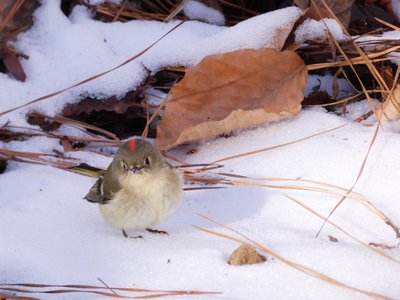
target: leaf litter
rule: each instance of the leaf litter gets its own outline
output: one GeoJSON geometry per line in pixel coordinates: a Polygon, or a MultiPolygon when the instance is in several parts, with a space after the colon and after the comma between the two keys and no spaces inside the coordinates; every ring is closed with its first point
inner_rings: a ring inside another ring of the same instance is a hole
{"type": "MultiPolygon", "coordinates": [[[[160,147],[166,149],[190,141],[209,139],[218,135],[238,129],[251,127],[256,125],[261,124],[270,119],[262,116],[258,119],[254,120],[254,115],[246,116],[246,113],[239,110],[247,111],[240,105],[248,105],[244,97],[234,105],[229,100],[225,100],[226,103],[222,109],[211,106],[219,100],[224,104],[224,96],[229,92],[238,91],[242,92],[242,79],[241,77],[228,81],[227,88],[225,89],[224,77],[232,76],[232,71],[223,72],[224,76],[217,76],[221,74],[217,72],[206,73],[213,69],[209,66],[205,67],[206,71],[204,77],[194,76],[191,79],[191,70],[202,67],[202,61],[199,64],[190,68],[185,70],[185,75],[181,82],[176,84],[172,85],[171,98],[166,97],[165,103],[162,103],[157,111],[150,117],[148,110],[146,117],[146,128],[150,127],[150,121],[158,121],[161,114],[161,122],[158,128],[157,134],[161,134],[156,141],[160,147]],[[208,121],[207,117],[214,114],[217,115],[217,126],[212,126],[211,134],[202,130],[194,129],[190,128],[191,124],[187,127],[181,123],[172,123],[179,121],[179,115],[189,118],[196,118],[208,121]],[[222,119],[231,113],[238,110],[241,112],[232,120],[238,124],[231,124],[230,121],[227,125],[222,123],[218,114],[224,112],[222,119]],[[169,134],[174,130],[178,130],[178,133],[172,133],[174,137],[168,141],[163,140],[162,132],[161,128],[168,126],[164,124],[169,118],[170,122],[167,132],[163,135],[169,134]],[[172,109],[174,101],[185,103],[187,100],[186,107],[179,113],[177,113],[178,109],[172,109]],[[220,86],[215,87],[212,84],[220,79],[224,82],[220,85],[224,93],[219,94],[214,92],[219,90],[220,86]],[[180,135],[179,131],[189,127],[189,133],[183,139],[180,135]],[[199,100],[194,100],[198,95],[207,96],[205,101],[209,106],[199,100]],[[207,90],[207,85],[204,87],[200,86],[205,80],[203,79],[211,79],[207,90]],[[190,91],[190,94],[186,91],[179,96],[180,89],[183,89],[182,85],[185,89],[190,91]],[[201,104],[196,107],[196,101],[201,104]],[[192,80],[190,85],[185,83],[192,80]],[[239,84],[239,88],[235,83],[239,84]]],[[[284,104],[283,108],[275,110],[273,113],[279,117],[283,111],[292,111],[291,115],[298,114],[303,96],[303,92],[306,79],[306,68],[311,72],[325,69],[326,70],[338,67],[342,67],[346,78],[351,78],[348,74],[350,67],[356,76],[360,78],[353,82],[358,89],[361,84],[361,90],[364,94],[366,98],[370,100],[371,110],[374,111],[375,109],[370,98],[372,94],[375,97],[381,97],[382,101],[386,99],[381,107],[384,112],[382,115],[388,116],[394,114],[398,110],[397,99],[397,86],[393,84],[393,88],[391,91],[386,84],[387,80],[383,79],[375,65],[379,63],[394,66],[389,60],[394,58],[386,55],[399,49],[398,44],[390,45],[391,41],[384,39],[378,39],[372,43],[353,41],[350,48],[346,49],[341,47],[341,43],[331,39],[328,34],[327,42],[320,42],[313,45],[312,40],[308,46],[293,46],[289,43],[289,48],[298,49],[297,53],[291,52],[293,56],[297,56],[297,60],[302,62],[300,80],[301,84],[294,84],[290,81],[290,87],[294,86],[294,90],[293,94],[297,95],[293,101],[293,105],[296,109],[290,110],[291,104],[284,104]],[[328,62],[323,58],[318,62],[308,63],[308,57],[314,56],[309,54],[316,50],[321,50],[328,49],[321,57],[328,57],[332,55],[334,59],[328,62]],[[366,74],[372,75],[374,79],[372,84],[367,87],[363,85],[364,78],[357,76],[361,72],[358,66],[365,67],[369,70],[366,74]],[[389,44],[385,49],[379,46],[383,44],[389,44]],[[362,44],[367,45],[369,49],[363,48],[362,44]],[[375,86],[379,86],[378,90],[375,86]]],[[[52,165],[63,169],[75,164],[79,159],[64,157],[62,153],[54,154],[50,154],[1,149],[0,155],[9,159],[13,159],[19,161],[31,162],[52,165]]],[[[85,143],[89,148],[91,143],[101,143],[104,139],[104,143],[112,142],[97,135],[106,133],[107,131],[97,130],[95,126],[84,124],[81,119],[80,123],[74,123],[75,127],[91,136],[90,138],[79,137],[79,136],[62,135],[52,132],[54,129],[47,132],[42,131],[41,135],[59,139],[65,152],[74,152],[73,141],[85,143]],[[87,129],[97,131],[95,136],[87,129]]],[[[272,53],[277,50],[267,49],[262,49],[258,50],[237,50],[231,53],[226,53],[208,56],[204,60],[210,59],[214,64],[213,58],[219,56],[228,64],[232,62],[231,55],[233,53],[239,53],[261,51],[268,51],[272,53]]],[[[252,64],[246,64],[247,55],[243,59],[244,60],[236,62],[236,65],[241,65],[244,70],[243,77],[243,82],[247,78],[252,78],[250,68],[257,66],[258,61],[252,64]]],[[[254,182],[224,179],[214,179],[214,184],[221,182],[232,185],[246,185],[255,186],[260,184],[254,182]]],[[[292,30],[285,29],[283,34],[277,34],[278,45],[283,45],[278,47],[278,51],[287,41],[287,38],[292,30]]],[[[255,81],[246,88],[243,88],[244,93],[252,94],[253,90],[259,88],[264,91],[265,87],[259,85],[261,80],[255,81]]],[[[14,138],[20,141],[22,137],[27,140],[35,134],[33,130],[22,132],[19,129],[14,138]]],[[[29,102],[28,104],[33,104],[67,91],[71,88],[66,88],[29,102]]],[[[262,105],[259,104],[257,109],[264,108],[264,114],[269,111],[263,105],[272,105],[275,109],[276,103],[271,103],[264,98],[257,96],[262,105]]],[[[72,123],[63,117],[66,116],[49,116],[44,114],[45,118],[56,120],[64,125],[72,123]]],[[[124,7],[120,6],[117,11],[113,11],[109,13],[115,20],[119,19],[124,15],[124,7]]],[[[387,297],[377,293],[373,293],[350,287],[350,289],[360,292],[368,296],[387,299],[387,297]]],[[[277,101],[277,97],[288,101],[287,93],[292,93],[284,88],[282,92],[273,95],[273,100],[277,101]]],[[[378,209],[378,215],[398,232],[397,226],[378,209]]],[[[320,273],[317,277],[326,279],[332,284],[348,288],[348,286],[334,280],[330,280],[325,276],[320,273]]],[[[98,79],[98,74],[70,87],[73,89],[80,85],[98,79]]],[[[353,188],[361,176],[368,157],[368,153],[363,162],[358,176],[353,188]]],[[[167,18],[173,14],[171,7],[165,10],[164,14],[160,19],[167,18]]],[[[254,11],[245,9],[239,5],[237,6],[230,6],[247,13],[257,14],[254,11]]],[[[385,247],[383,243],[370,243],[385,250],[391,247],[385,247]]],[[[353,195],[352,187],[347,194],[342,194],[350,198],[358,197],[353,195]]],[[[335,95],[324,104],[326,104],[338,102],[335,95]]],[[[375,138],[378,134],[378,126],[374,136],[370,144],[370,150],[374,142],[375,138]]],[[[325,1],[321,1],[320,5],[325,8],[328,13],[330,11],[329,6],[327,9],[325,1]]],[[[110,134],[113,135],[113,139],[118,142],[118,138],[116,138],[115,133],[106,134],[110,139],[110,134]]],[[[309,269],[303,269],[310,274],[317,274],[309,269]]],[[[326,94],[320,94],[317,98],[326,98],[326,94]]],[[[12,112],[13,110],[3,111],[2,115],[12,112]]],[[[347,103],[351,97],[344,99],[342,103],[347,103]]],[[[205,166],[201,166],[198,172],[202,172],[205,166]]],[[[271,73],[271,69],[267,68],[265,73],[271,73]]],[[[398,73],[392,81],[397,82],[398,73]]],[[[200,178],[191,177],[194,182],[200,178]]],[[[17,109],[23,108],[25,105],[15,107],[17,109]]],[[[315,189],[326,193],[330,193],[321,189],[315,189]]],[[[241,153],[232,156],[242,157],[241,153]]],[[[233,172],[231,175],[241,177],[233,172]]],[[[278,52],[278,56],[286,52],[278,52]]],[[[208,178],[208,182],[212,182],[212,178],[208,178]]],[[[10,136],[10,131],[8,131],[6,136],[10,136]]],[[[324,222],[330,222],[326,217],[324,222]]],[[[148,18],[156,19],[153,15],[148,18]]],[[[15,77],[23,78],[20,76],[15,74],[15,77]]],[[[254,106],[249,108],[254,111],[254,106]]],[[[398,117],[390,117],[390,119],[394,119],[398,117]]],[[[331,185],[324,182],[323,185],[331,185]]],[[[99,75],[107,74],[108,71],[99,75]]],[[[378,113],[381,108],[378,106],[378,113]]],[[[14,130],[10,125],[9,129],[14,130]]],[[[344,187],[343,191],[348,191],[344,187]]],[[[113,145],[118,146],[117,142],[113,145]]],[[[228,22],[234,22],[233,19],[228,22]]],[[[255,154],[250,151],[251,155],[255,154]]],[[[220,176],[226,175],[221,173],[220,176]]],[[[88,105],[89,110],[91,105],[88,105]]],[[[275,59],[279,62],[281,60],[275,59]]],[[[68,116],[75,116],[73,114],[68,116]]],[[[300,187],[293,187],[297,189],[300,187]]]]}

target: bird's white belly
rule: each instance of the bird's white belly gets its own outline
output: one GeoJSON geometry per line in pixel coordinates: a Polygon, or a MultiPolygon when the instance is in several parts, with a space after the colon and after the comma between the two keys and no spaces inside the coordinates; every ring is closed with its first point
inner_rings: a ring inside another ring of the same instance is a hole
{"type": "MultiPolygon", "coordinates": [[[[180,200],[181,192],[181,188],[173,190],[171,187],[165,184],[165,180],[160,180],[155,176],[143,176],[131,175],[126,177],[122,183],[123,188],[115,194],[114,198],[109,203],[100,205],[100,210],[104,218],[112,227],[120,229],[143,230],[162,222],[178,207],[180,200]]],[[[174,175],[179,177],[177,171],[174,175]]]]}

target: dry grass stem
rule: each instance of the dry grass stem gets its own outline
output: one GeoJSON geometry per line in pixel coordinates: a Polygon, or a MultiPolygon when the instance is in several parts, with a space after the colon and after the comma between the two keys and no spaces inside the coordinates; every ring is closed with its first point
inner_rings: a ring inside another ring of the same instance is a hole
{"type": "MultiPolygon", "coordinates": [[[[221,292],[214,292],[185,290],[173,290],[169,291],[163,290],[157,290],[134,288],[125,288],[104,286],[80,285],[54,285],[40,284],[18,283],[12,284],[0,283],[0,290],[9,291],[15,293],[40,294],[78,294],[82,293],[91,294],[114,298],[133,299],[150,299],[164,297],[190,296],[213,295],[221,294],[221,292]],[[116,291],[121,292],[130,293],[126,295],[117,294],[116,291]],[[108,292],[110,289],[112,293],[108,292]]],[[[35,299],[39,298],[34,298],[22,296],[15,296],[15,298],[9,298],[12,299],[25,300],[35,299]]]]}
{"type": "Polygon", "coordinates": [[[75,165],[80,161],[78,159],[52,154],[37,153],[17,151],[5,149],[0,148],[0,155],[7,160],[14,160],[20,162],[48,165],[62,169],[65,169],[75,165]]]}
{"type": "Polygon", "coordinates": [[[388,27],[394,30],[399,31],[400,31],[400,27],[398,27],[393,24],[387,22],[379,18],[375,17],[374,18],[375,20],[388,27]]]}
{"type": "Polygon", "coordinates": [[[256,154],[267,151],[272,150],[283,147],[303,141],[320,135],[328,133],[335,130],[339,129],[348,125],[349,124],[344,124],[322,132],[317,133],[286,143],[270,147],[260,149],[247,152],[227,157],[217,160],[211,163],[212,164],[220,163],[221,162],[238,158],[251,155],[256,154]]]}
{"type": "Polygon", "coordinates": [[[307,107],[327,107],[336,105],[346,103],[354,99],[356,99],[363,95],[362,93],[358,93],[356,94],[351,96],[345,97],[337,101],[332,102],[324,104],[320,104],[304,105],[307,107]]]}
{"type": "Polygon", "coordinates": [[[163,103],[159,105],[156,110],[152,115],[151,117],[147,119],[145,127],[142,134],[142,138],[146,137],[147,136],[150,125],[155,119],[159,114],[164,107],[166,105],[163,103]]]}
{"type": "Polygon", "coordinates": [[[94,137],[99,137],[87,131],[86,129],[89,129],[97,132],[102,134],[111,139],[119,141],[118,137],[115,134],[101,128],[79,121],[61,116],[54,116],[54,117],[43,114],[36,112],[32,112],[34,113],[30,113],[30,116],[37,117],[41,117],[50,120],[57,123],[62,124],[73,127],[82,131],[94,137]]]}
{"type": "MultiPolygon", "coordinates": [[[[349,194],[353,190],[362,174],[371,149],[373,145],[377,135],[379,129],[380,123],[380,119],[377,113],[374,105],[371,99],[367,90],[358,74],[355,69],[350,59],[335,39],[333,41],[340,52],[349,64],[349,65],[360,84],[365,95],[369,102],[371,108],[378,121],[378,124],[373,136],[372,140],[370,144],[366,155],[361,166],[357,177],[353,185],[349,190],[349,194]]],[[[373,64],[369,57],[365,54],[357,44],[353,41],[352,43],[364,63],[368,68],[370,72],[373,76],[380,86],[381,90],[390,91],[386,83],[381,75],[373,64]]],[[[374,212],[384,220],[388,225],[392,227],[395,232],[397,237],[400,238],[400,231],[396,225],[391,221],[379,210],[374,207],[374,212]]],[[[321,0],[322,4],[329,13],[338,23],[347,36],[350,36],[345,27],[341,23],[324,0],[321,0]]],[[[328,219],[341,204],[347,198],[345,194],[341,199],[336,205],[330,213],[327,218],[328,219]]],[[[326,222],[324,222],[321,227],[316,236],[318,236],[326,222]]],[[[317,10],[321,17],[322,18],[321,11],[317,10]]],[[[328,31],[330,29],[325,25],[328,31]]]]}
{"type": "Polygon", "coordinates": [[[20,296],[13,294],[6,293],[2,292],[0,292],[0,299],[11,300],[9,299],[24,300],[42,300],[39,298],[23,296],[20,296]]]}
{"type": "Polygon", "coordinates": [[[316,216],[321,219],[328,223],[349,237],[353,240],[370,250],[395,262],[400,264],[400,261],[399,261],[387,254],[378,250],[370,245],[360,240],[349,233],[328,219],[324,217],[320,214],[308,206],[293,197],[286,195],[284,196],[286,197],[300,206],[316,216]]]}
{"type": "Polygon", "coordinates": [[[160,41],[173,31],[183,24],[183,20],[163,35],[150,45],[140,52],[119,65],[113,68],[85,79],[73,85],[63,89],[44,96],[40,97],[21,105],[15,107],[6,111],[0,112],[0,116],[4,115],[35,103],[48,99],[60,94],[64,93],[64,92],[79,86],[96,79],[114,71],[136,59],[148,51],[160,41]]]}
{"type": "Polygon", "coordinates": [[[296,269],[308,275],[328,283],[332,285],[347,289],[367,296],[372,298],[379,299],[391,300],[392,298],[381,294],[368,291],[353,287],[338,280],[332,278],[322,273],[311,268],[297,263],[293,261],[288,260],[264,246],[245,235],[236,230],[229,227],[202,214],[197,214],[201,217],[232,232],[240,236],[244,240],[228,235],[224,234],[211,230],[195,226],[194,227],[202,231],[243,244],[244,243],[250,243],[254,247],[259,249],[267,254],[272,256],[276,259],[288,266],[292,268],[296,269]]]}
{"type": "MultiPolygon", "coordinates": [[[[327,217],[328,220],[330,217],[335,211],[343,202],[347,197],[347,194],[352,192],[352,191],[355,187],[360,179],[364,169],[369,156],[370,152],[375,141],[379,130],[380,124],[379,126],[379,122],[374,132],[374,134],[364,159],[360,168],[356,179],[351,188],[346,193],[339,201],[331,211],[327,217]]],[[[397,225],[392,221],[381,211],[375,207],[372,203],[368,202],[368,207],[373,210],[375,214],[379,216],[381,219],[385,221],[385,223],[392,227],[392,228],[395,232],[397,238],[400,238],[400,231],[397,225]]],[[[319,230],[316,235],[317,238],[318,236],[326,223],[327,222],[324,222],[319,230]]],[[[365,201],[364,204],[366,204],[365,201]]]]}
{"type": "Polygon", "coordinates": [[[28,138],[36,136],[44,136],[50,138],[61,139],[64,137],[68,138],[69,141],[74,142],[91,143],[95,143],[99,145],[93,146],[89,145],[85,146],[85,150],[92,147],[97,147],[100,145],[105,145],[111,147],[117,147],[121,146],[124,142],[117,140],[110,140],[99,137],[88,137],[90,138],[85,137],[59,134],[47,132],[39,129],[17,126],[7,125],[0,129],[0,135],[1,133],[5,134],[7,130],[11,130],[9,133],[19,137],[28,138]]]}
{"type": "Polygon", "coordinates": [[[185,5],[187,1],[188,0],[181,0],[181,1],[177,6],[164,20],[164,22],[168,22],[172,20],[174,18],[181,12],[185,5]]]}
{"type": "MultiPolygon", "coordinates": [[[[9,24],[14,17],[25,1],[26,0],[19,0],[15,1],[11,8],[5,17],[1,16],[0,21],[0,32],[2,32],[7,25],[8,24],[9,24]]],[[[7,1],[2,2],[4,3],[0,3],[0,8],[4,8],[4,6],[8,4],[7,1]]]]}
{"type": "MultiPolygon", "coordinates": [[[[364,61],[370,72],[374,77],[380,86],[382,90],[389,90],[388,86],[382,76],[378,71],[364,51],[353,41],[352,43],[355,48],[362,59],[364,61]]],[[[329,6],[327,4],[325,0],[321,0],[321,2],[332,18],[335,19],[340,26],[343,32],[349,37],[351,36],[345,27],[336,16],[329,6]]],[[[340,46],[338,42],[334,38],[333,41],[338,49],[348,62],[349,58],[342,48],[340,46]]],[[[357,72],[352,68],[360,83],[365,90],[366,90],[364,86],[358,76],[357,72]]],[[[325,26],[329,32],[328,27],[324,21],[325,26]]],[[[368,95],[367,98],[369,101],[368,95]]]]}
{"type": "Polygon", "coordinates": [[[129,0],[124,0],[124,1],[120,7],[117,13],[113,18],[113,22],[117,21],[119,18],[121,14],[124,10],[128,1],[129,0]]]}
{"type": "MultiPolygon", "coordinates": [[[[220,172],[211,172],[212,167],[213,168],[221,167],[218,165],[215,166],[209,165],[210,170],[204,170],[204,166],[197,169],[184,169],[185,173],[185,180],[193,182],[198,182],[204,184],[214,184],[240,186],[246,186],[261,187],[284,190],[295,190],[306,191],[334,196],[339,196],[342,198],[336,206],[337,207],[346,197],[354,200],[369,210],[374,215],[380,218],[383,222],[391,227],[394,231],[397,237],[399,237],[400,231],[397,225],[383,212],[367,199],[361,195],[352,191],[355,185],[350,189],[319,181],[307,179],[274,178],[268,178],[250,177],[244,175],[220,172]],[[264,183],[265,182],[292,182],[305,184],[306,185],[290,184],[286,184],[276,185],[264,183]],[[232,180],[228,178],[237,178],[243,180],[232,180]],[[204,174],[204,176],[200,176],[195,174],[204,174]]],[[[363,169],[363,165],[359,172],[359,176],[361,176],[363,169]]],[[[366,157],[363,162],[366,163],[366,157]]],[[[330,217],[334,210],[331,211],[330,217]]]]}
{"type": "MultiPolygon", "coordinates": [[[[115,295],[118,295],[114,290],[99,277],[96,278],[106,287],[115,295]]],[[[128,1],[125,1],[125,5],[126,3],[128,1]]]]}
{"type": "MultiPolygon", "coordinates": [[[[330,62],[318,63],[307,65],[307,69],[310,71],[329,68],[343,67],[345,66],[364,65],[366,64],[362,57],[359,56],[354,58],[348,58],[348,60],[342,60],[330,62]]],[[[398,57],[395,56],[381,57],[390,53],[395,52],[400,49],[400,46],[395,46],[388,49],[383,50],[377,53],[370,54],[366,55],[370,60],[373,64],[374,63],[391,60],[398,57]]]]}

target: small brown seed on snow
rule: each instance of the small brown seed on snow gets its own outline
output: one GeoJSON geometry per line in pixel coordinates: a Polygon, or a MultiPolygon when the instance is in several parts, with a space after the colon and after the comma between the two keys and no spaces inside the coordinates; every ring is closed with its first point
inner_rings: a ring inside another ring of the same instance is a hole
{"type": "Polygon", "coordinates": [[[266,257],[260,254],[252,247],[247,244],[242,244],[241,246],[234,251],[231,255],[228,260],[229,265],[238,265],[253,264],[262,263],[266,261],[267,259],[266,257]]]}

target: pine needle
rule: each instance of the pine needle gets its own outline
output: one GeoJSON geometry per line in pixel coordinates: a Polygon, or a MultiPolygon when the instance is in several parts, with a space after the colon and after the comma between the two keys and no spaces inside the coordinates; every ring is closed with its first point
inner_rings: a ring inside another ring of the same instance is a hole
{"type": "Polygon", "coordinates": [[[199,216],[234,233],[238,235],[244,239],[240,239],[226,234],[224,234],[211,230],[196,226],[194,227],[202,231],[243,244],[244,243],[248,243],[269,255],[270,255],[284,264],[288,266],[304,273],[310,276],[323,281],[332,285],[347,289],[364,295],[372,298],[379,299],[390,300],[393,298],[377,293],[368,291],[353,287],[311,268],[286,259],[282,256],[246,236],[238,231],[219,222],[211,218],[204,215],[198,213],[199,216]]]}

